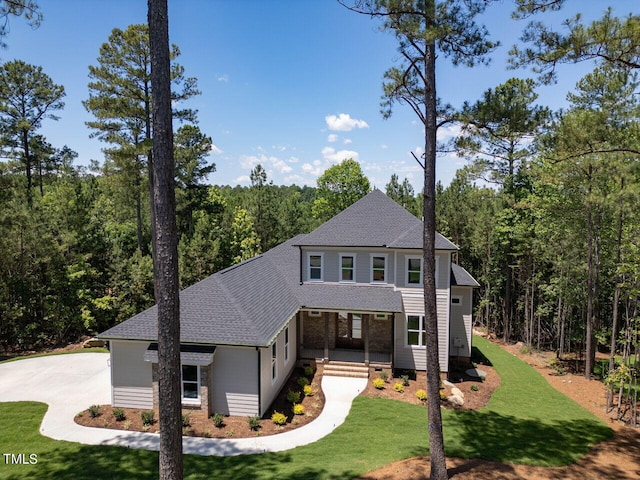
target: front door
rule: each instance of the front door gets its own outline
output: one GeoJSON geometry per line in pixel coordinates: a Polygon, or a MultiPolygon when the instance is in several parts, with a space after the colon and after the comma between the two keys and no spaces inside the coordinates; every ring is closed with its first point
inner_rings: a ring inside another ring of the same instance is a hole
{"type": "Polygon", "coordinates": [[[336,329],[336,348],[359,349],[364,349],[363,334],[363,329],[362,315],[353,313],[341,312],[338,315],[336,329]]]}

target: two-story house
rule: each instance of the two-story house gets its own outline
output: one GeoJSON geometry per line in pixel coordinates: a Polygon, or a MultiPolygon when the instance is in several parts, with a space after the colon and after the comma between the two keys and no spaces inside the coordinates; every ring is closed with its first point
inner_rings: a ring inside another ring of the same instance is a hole
{"type": "MultiPolygon", "coordinates": [[[[262,415],[269,407],[297,363],[323,363],[327,372],[336,361],[383,368],[426,370],[422,253],[422,222],[377,189],[308,234],[298,236],[260,255],[212,275],[181,292],[181,347],[183,405],[233,415],[262,415]]],[[[100,334],[101,338],[109,341],[111,356],[112,406],[150,409],[157,403],[157,310],[155,306],[100,334]]],[[[436,239],[436,278],[440,365],[442,372],[448,372],[450,356],[469,357],[471,353],[472,290],[479,285],[464,269],[452,263],[451,255],[458,248],[438,233],[436,239]]]]}

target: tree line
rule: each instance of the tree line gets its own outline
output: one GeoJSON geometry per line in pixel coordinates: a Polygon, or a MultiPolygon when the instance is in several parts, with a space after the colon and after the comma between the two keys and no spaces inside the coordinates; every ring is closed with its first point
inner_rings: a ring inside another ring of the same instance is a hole
{"type": "MultiPolygon", "coordinates": [[[[441,111],[441,119],[461,125],[461,134],[447,147],[468,160],[448,187],[436,186],[436,228],[461,247],[456,259],[480,281],[473,318],[506,341],[521,341],[533,348],[557,350],[559,356],[572,351],[584,352],[587,373],[593,370],[596,349],[629,354],[637,352],[639,268],[638,159],[640,152],[637,56],[601,59],[568,96],[569,108],[555,113],[537,103],[536,80],[513,78],[454,111],[450,106],[441,111]]],[[[87,167],[76,166],[77,155],[70,146],[55,148],[38,131],[44,121],[55,121],[64,104],[64,90],[39,68],[16,59],[0,67],[0,124],[4,162],[0,163],[0,218],[3,261],[0,266],[0,344],[3,349],[19,349],[63,342],[103,330],[153,304],[149,190],[153,187],[151,144],[151,98],[148,32],[146,25],[133,25],[124,30],[114,29],[90,71],[89,95],[84,105],[94,118],[87,123],[92,135],[105,142],[105,162],[87,167]]],[[[365,194],[371,188],[358,163],[350,159],[326,171],[315,186],[275,186],[259,164],[250,173],[250,187],[208,185],[216,166],[207,159],[213,140],[197,126],[197,111],[182,107],[184,101],[198,94],[197,82],[178,63],[179,47],[171,47],[174,116],[180,122],[175,132],[176,187],[181,285],[185,287],[214,272],[267,250],[299,233],[306,233],[365,194]]],[[[394,173],[385,192],[417,216],[421,216],[423,195],[394,173]]],[[[590,28],[606,30],[614,43],[624,36],[634,39],[635,17],[619,20],[608,13],[590,28]]],[[[533,49],[519,53],[519,61],[539,62],[546,81],[553,73],[533,49]]]]}

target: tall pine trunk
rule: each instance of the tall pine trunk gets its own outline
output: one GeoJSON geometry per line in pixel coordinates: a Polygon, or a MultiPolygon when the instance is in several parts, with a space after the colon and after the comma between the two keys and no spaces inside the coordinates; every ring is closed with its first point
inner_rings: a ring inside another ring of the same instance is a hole
{"type": "MultiPolygon", "coordinates": [[[[439,350],[438,343],[438,325],[436,299],[435,254],[435,224],[436,220],[435,207],[436,127],[436,85],[435,64],[436,56],[435,41],[427,41],[424,76],[425,80],[425,158],[423,202],[424,230],[424,242],[423,247],[425,319],[427,364],[427,399],[431,478],[433,480],[448,479],[446,464],[439,392],[440,382],[439,350]]],[[[435,21],[435,0],[430,0],[425,11],[425,20],[427,28],[433,26],[435,21]]]]}
{"type": "Polygon", "coordinates": [[[178,480],[183,478],[182,447],[180,342],[179,295],[175,185],[175,165],[173,155],[170,61],[169,52],[167,0],[148,0],[148,16],[151,59],[151,79],[153,94],[153,186],[152,213],[153,231],[155,296],[158,307],[158,360],[160,440],[159,465],[160,478],[164,480],[178,480]]]}

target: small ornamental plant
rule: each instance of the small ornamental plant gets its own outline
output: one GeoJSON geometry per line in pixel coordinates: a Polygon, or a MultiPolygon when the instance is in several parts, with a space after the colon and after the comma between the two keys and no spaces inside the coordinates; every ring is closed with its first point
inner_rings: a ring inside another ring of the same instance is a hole
{"type": "Polygon", "coordinates": [[[224,425],[224,414],[216,412],[211,417],[215,427],[218,428],[222,428],[224,425]]]}
{"type": "Polygon", "coordinates": [[[299,391],[295,391],[289,390],[287,394],[287,401],[288,401],[293,404],[299,403],[300,399],[300,393],[299,391]]]}
{"type": "Polygon", "coordinates": [[[478,385],[474,385],[476,384],[472,385],[471,385],[470,389],[475,392],[477,392],[479,389],[478,385]]]}
{"type": "Polygon", "coordinates": [[[260,417],[258,416],[251,416],[247,418],[247,422],[250,429],[254,431],[258,430],[260,427],[260,417]]]}
{"type": "Polygon", "coordinates": [[[404,387],[408,387],[410,384],[409,379],[409,375],[401,375],[400,379],[401,377],[402,384],[404,387]]]}
{"type": "Polygon", "coordinates": [[[144,426],[149,426],[153,424],[154,420],[155,414],[153,410],[149,411],[145,411],[141,412],[141,419],[144,426]]]}
{"type": "Polygon", "coordinates": [[[396,382],[393,387],[395,391],[399,393],[403,393],[404,391],[404,387],[402,383],[400,382],[396,382]]]}
{"type": "Polygon", "coordinates": [[[441,400],[446,400],[447,398],[447,394],[444,390],[440,390],[439,395],[441,400]]]}
{"type": "Polygon", "coordinates": [[[100,409],[98,405],[91,405],[88,410],[89,414],[91,418],[95,418],[99,416],[100,416],[100,409]]]}
{"type": "Polygon", "coordinates": [[[121,408],[115,408],[111,411],[116,421],[123,421],[127,418],[126,417],[125,411],[121,408]]]}
{"type": "Polygon", "coordinates": [[[305,396],[309,397],[314,395],[315,392],[314,391],[312,386],[310,385],[305,385],[303,388],[303,392],[305,396]]]}
{"type": "Polygon", "coordinates": [[[306,377],[299,377],[297,381],[298,385],[301,387],[303,387],[309,385],[310,382],[309,381],[306,377]]]}
{"type": "Polygon", "coordinates": [[[376,389],[384,389],[385,383],[385,381],[381,378],[377,378],[373,380],[373,384],[376,389]]]}
{"type": "Polygon", "coordinates": [[[305,409],[303,405],[301,404],[294,404],[292,408],[292,413],[293,411],[294,415],[302,415],[305,413],[305,409]]]}
{"type": "Polygon", "coordinates": [[[183,414],[182,417],[182,426],[185,428],[190,426],[191,425],[190,420],[190,415],[188,414],[183,414]]]}
{"type": "Polygon", "coordinates": [[[383,380],[385,383],[388,379],[388,373],[384,370],[382,370],[379,374],[379,378],[383,380]]]}
{"type": "Polygon", "coordinates": [[[276,411],[272,414],[271,418],[272,422],[276,425],[281,426],[286,424],[287,418],[285,414],[276,411]]]}
{"type": "Polygon", "coordinates": [[[426,401],[427,399],[427,392],[423,389],[419,389],[421,390],[417,390],[415,394],[417,399],[418,398],[421,401],[426,401]]]}
{"type": "Polygon", "coordinates": [[[304,375],[307,377],[312,377],[314,374],[315,370],[313,367],[309,366],[308,366],[304,368],[304,375]]]}

